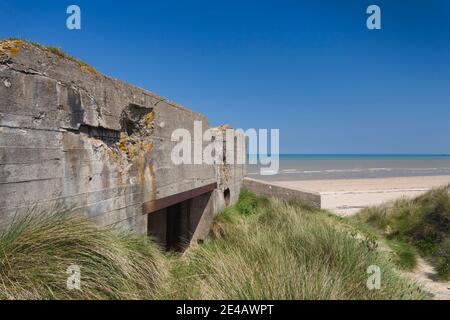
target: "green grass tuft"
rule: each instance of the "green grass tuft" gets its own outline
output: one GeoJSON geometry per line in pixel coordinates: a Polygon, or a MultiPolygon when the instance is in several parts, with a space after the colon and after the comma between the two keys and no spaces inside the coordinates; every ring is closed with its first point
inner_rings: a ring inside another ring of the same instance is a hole
{"type": "Polygon", "coordinates": [[[411,283],[397,273],[388,253],[379,250],[375,241],[347,223],[341,223],[326,213],[319,211],[313,213],[298,206],[275,200],[264,200],[245,190],[238,203],[217,216],[213,226],[213,236],[201,246],[189,249],[183,257],[174,262],[170,277],[160,294],[160,298],[193,299],[419,299],[427,297],[419,287],[411,283]],[[366,286],[368,276],[366,272],[369,265],[378,265],[382,271],[382,284],[380,290],[369,290],[366,286]]]}
{"type": "Polygon", "coordinates": [[[356,218],[358,220],[368,224],[378,231],[378,233],[391,241],[394,250],[398,250],[399,256],[403,263],[412,266],[414,260],[413,256],[417,256],[417,252],[429,260],[434,265],[439,276],[443,280],[450,280],[450,186],[434,189],[433,190],[413,200],[400,200],[391,204],[370,208],[362,211],[356,218]]]}
{"type": "Polygon", "coordinates": [[[31,213],[15,221],[11,227],[0,235],[0,299],[126,299],[153,298],[166,271],[165,259],[156,247],[145,237],[121,233],[108,229],[100,229],[83,217],[56,213],[42,214],[31,213]],[[68,290],[67,285],[67,268],[72,265],[79,265],[81,273],[81,290],[68,290]]]}
{"type": "Polygon", "coordinates": [[[258,196],[251,192],[245,189],[243,189],[239,197],[239,200],[236,205],[236,208],[240,214],[245,215],[250,215],[256,213],[258,207],[262,207],[267,201],[267,199],[263,197],[258,196]]]}
{"type": "MultiPolygon", "coordinates": [[[[0,235],[0,299],[421,299],[429,297],[420,287],[400,275],[391,259],[390,253],[379,249],[376,237],[370,231],[370,227],[361,228],[362,222],[335,217],[324,211],[307,208],[303,205],[259,197],[244,189],[237,204],[229,207],[215,217],[210,236],[203,245],[192,247],[183,254],[163,254],[147,237],[124,233],[109,229],[100,229],[83,217],[57,212],[49,214],[31,213],[14,222],[11,227],[0,235]],[[68,290],[66,286],[68,276],[65,271],[73,264],[81,266],[81,290],[68,290]],[[379,266],[382,272],[380,290],[369,290],[366,285],[368,279],[367,268],[372,265],[379,266]]],[[[403,248],[404,256],[409,252],[403,248]]]]}

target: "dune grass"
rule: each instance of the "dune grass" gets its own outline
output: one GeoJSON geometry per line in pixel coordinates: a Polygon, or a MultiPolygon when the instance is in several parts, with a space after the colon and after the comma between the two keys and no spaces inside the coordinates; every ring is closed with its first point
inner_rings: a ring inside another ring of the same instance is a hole
{"type": "Polygon", "coordinates": [[[404,199],[388,204],[363,210],[363,211],[354,218],[374,228],[380,235],[387,238],[388,242],[397,254],[400,263],[411,269],[415,266],[418,254],[424,257],[432,263],[436,270],[440,279],[445,280],[450,280],[450,185],[445,187],[435,189],[423,195],[411,200],[404,199]]]}
{"type": "Polygon", "coordinates": [[[183,257],[174,261],[169,280],[159,296],[160,298],[179,299],[419,299],[427,297],[418,287],[399,275],[388,253],[378,250],[376,241],[370,236],[366,237],[359,229],[353,228],[347,223],[338,223],[335,218],[324,212],[318,211],[312,212],[300,206],[275,200],[266,200],[244,190],[238,203],[218,215],[214,222],[210,239],[201,246],[189,249],[183,257]],[[380,290],[369,290],[366,285],[368,277],[367,268],[372,265],[378,265],[382,271],[381,286],[380,290]]]}
{"type": "Polygon", "coordinates": [[[213,223],[210,236],[203,245],[192,247],[183,254],[163,254],[147,237],[123,233],[110,229],[100,229],[84,218],[63,213],[39,214],[30,214],[18,220],[6,231],[0,234],[0,299],[420,299],[429,297],[418,286],[399,275],[389,253],[378,248],[378,243],[373,235],[325,212],[296,203],[289,203],[263,198],[244,190],[238,202],[217,215],[213,223]],[[81,277],[81,290],[69,290],[66,285],[68,276],[67,268],[72,265],[80,265],[81,277]],[[366,285],[368,278],[367,270],[372,264],[381,268],[381,289],[369,290],[366,285]]]}
{"type": "Polygon", "coordinates": [[[108,229],[100,229],[83,217],[57,212],[49,214],[29,214],[15,221],[9,229],[0,235],[0,299],[134,299],[153,298],[167,269],[165,258],[147,238],[130,234],[121,233],[108,229]],[[73,265],[79,265],[81,274],[81,290],[68,290],[67,285],[67,269],[73,265]]]}

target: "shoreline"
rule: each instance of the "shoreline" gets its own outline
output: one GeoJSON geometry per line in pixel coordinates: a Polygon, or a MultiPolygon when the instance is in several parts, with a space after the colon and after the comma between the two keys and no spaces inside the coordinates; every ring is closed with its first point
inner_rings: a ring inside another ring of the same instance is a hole
{"type": "Polygon", "coordinates": [[[380,205],[384,203],[397,200],[403,198],[412,198],[425,193],[433,188],[446,185],[450,183],[450,175],[444,175],[440,176],[423,176],[401,177],[351,179],[304,180],[280,181],[271,181],[272,184],[295,189],[300,189],[318,192],[321,196],[322,208],[342,216],[350,216],[367,207],[380,205]]]}

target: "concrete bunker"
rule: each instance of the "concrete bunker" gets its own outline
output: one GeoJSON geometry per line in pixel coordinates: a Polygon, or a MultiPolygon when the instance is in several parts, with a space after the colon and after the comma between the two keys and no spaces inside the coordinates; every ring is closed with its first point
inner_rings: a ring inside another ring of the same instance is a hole
{"type": "Polygon", "coordinates": [[[184,251],[190,244],[194,240],[200,239],[194,239],[201,220],[205,213],[209,210],[213,210],[211,203],[213,192],[217,185],[214,183],[209,185],[194,189],[157,200],[150,204],[144,204],[144,209],[148,216],[148,220],[147,234],[158,244],[167,251],[184,251]]]}
{"type": "Polygon", "coordinates": [[[73,59],[58,55],[44,47],[21,41],[0,41],[0,66],[3,82],[0,86],[0,196],[0,230],[9,226],[15,216],[27,214],[30,207],[37,208],[41,211],[51,210],[56,206],[72,208],[70,213],[84,215],[101,227],[111,226],[118,229],[153,235],[166,247],[181,249],[189,243],[199,242],[206,237],[215,214],[225,207],[223,190],[230,189],[230,204],[237,200],[245,173],[245,164],[224,165],[220,164],[176,165],[170,160],[174,144],[171,137],[175,129],[185,129],[194,135],[193,124],[200,120],[203,129],[225,130],[228,126],[212,128],[205,117],[153,93],[105,76],[73,59]]]}

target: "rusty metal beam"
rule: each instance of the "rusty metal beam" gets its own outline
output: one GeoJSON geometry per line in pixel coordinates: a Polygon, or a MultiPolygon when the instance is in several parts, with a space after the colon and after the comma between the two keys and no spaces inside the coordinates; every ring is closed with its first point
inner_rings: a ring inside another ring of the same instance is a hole
{"type": "Polygon", "coordinates": [[[173,205],[199,196],[212,191],[217,188],[217,183],[213,183],[207,185],[176,194],[167,197],[146,202],[143,205],[143,214],[147,214],[169,207],[173,205]]]}

